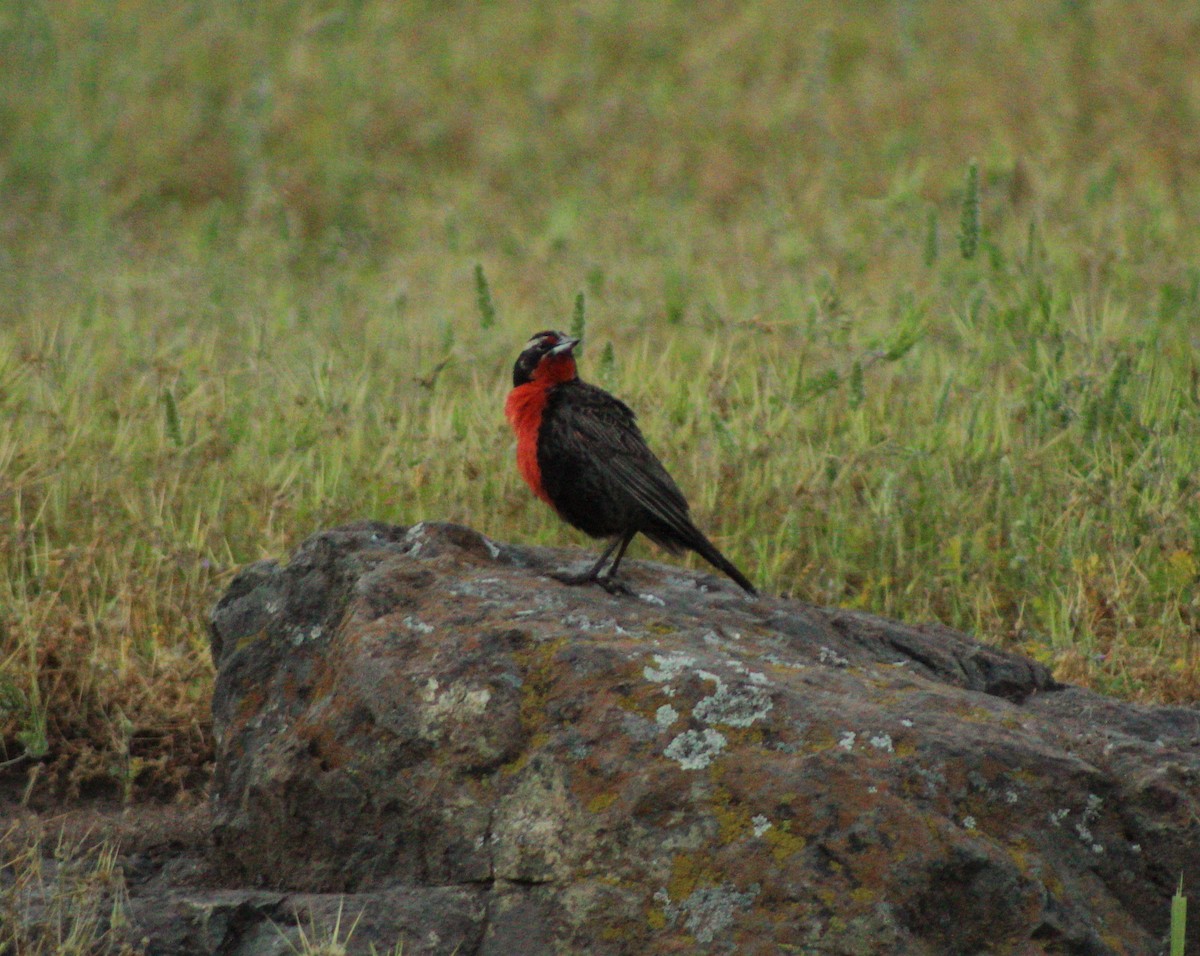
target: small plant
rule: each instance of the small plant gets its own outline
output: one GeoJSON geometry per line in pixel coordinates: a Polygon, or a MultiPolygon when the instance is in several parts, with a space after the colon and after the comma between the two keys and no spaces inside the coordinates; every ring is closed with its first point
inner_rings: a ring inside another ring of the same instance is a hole
{"type": "MultiPolygon", "coordinates": [[[[570,329],[570,335],[581,340],[585,338],[585,296],[582,290],[576,296],[570,329]]],[[[583,351],[583,345],[576,347],[575,352],[578,355],[583,351]]]]}
{"type": "Polygon", "coordinates": [[[925,233],[924,264],[931,268],[936,264],[940,253],[940,240],[938,216],[936,208],[930,208],[928,213],[925,233]]]}
{"type": "Polygon", "coordinates": [[[610,340],[605,345],[600,358],[598,369],[598,375],[602,383],[607,386],[611,386],[615,379],[615,372],[616,364],[614,348],[610,340]]]}
{"type": "Polygon", "coordinates": [[[1170,956],[1184,956],[1185,950],[1186,928],[1187,899],[1183,892],[1183,878],[1181,874],[1177,891],[1172,899],[1171,908],[1170,956]]]}
{"type": "Polygon", "coordinates": [[[480,324],[482,329],[487,330],[492,328],[495,323],[496,313],[489,286],[482,264],[477,263],[475,267],[475,279],[477,304],[480,315],[480,324]]]}
{"type": "Polygon", "coordinates": [[[60,841],[53,850],[54,866],[45,866],[42,841],[36,840],[23,845],[13,829],[0,836],[0,855],[8,879],[0,883],[0,952],[36,956],[132,956],[141,952],[122,939],[127,922],[127,892],[122,874],[117,864],[117,847],[104,843],[92,848],[60,841]]]}
{"type": "Polygon", "coordinates": [[[344,899],[339,903],[333,926],[325,930],[318,930],[312,911],[308,911],[308,933],[303,927],[298,916],[295,929],[299,941],[293,942],[291,935],[284,932],[277,924],[272,924],[295,956],[347,956],[349,943],[365,911],[360,911],[343,938],[341,929],[344,905],[344,899]]]}
{"type": "Polygon", "coordinates": [[[183,447],[184,440],[178,408],[173,392],[169,387],[162,391],[162,401],[164,408],[165,427],[168,438],[175,447],[183,447]]]}
{"type": "Polygon", "coordinates": [[[978,163],[972,159],[968,166],[964,196],[962,205],[960,225],[960,249],[963,259],[972,260],[978,252],[981,230],[978,163]]]}
{"type": "Polygon", "coordinates": [[[857,360],[852,365],[848,383],[849,387],[849,409],[856,410],[861,407],[865,401],[866,396],[862,362],[857,360]]]}
{"type": "Polygon", "coordinates": [[[36,679],[30,682],[31,694],[23,693],[12,680],[0,673],[0,716],[13,719],[17,727],[14,737],[23,749],[22,757],[40,761],[50,750],[47,734],[47,716],[45,708],[42,704],[36,679]]]}

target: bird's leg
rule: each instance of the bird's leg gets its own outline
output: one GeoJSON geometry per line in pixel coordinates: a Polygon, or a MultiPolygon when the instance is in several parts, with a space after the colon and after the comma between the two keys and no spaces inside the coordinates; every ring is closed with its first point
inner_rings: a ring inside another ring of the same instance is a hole
{"type": "Polygon", "coordinates": [[[619,545],[612,563],[606,575],[596,578],[610,592],[619,591],[623,593],[630,593],[630,589],[616,579],[616,572],[626,550],[636,533],[635,531],[629,531],[619,541],[619,545]]]}
{"type": "Polygon", "coordinates": [[[613,574],[627,547],[636,532],[630,532],[620,537],[614,538],[591,568],[586,572],[579,574],[552,573],[548,576],[565,584],[576,585],[591,583],[598,583],[611,593],[630,593],[626,586],[613,578],[613,574]],[[607,574],[601,576],[600,572],[615,550],[617,557],[607,574]]]}
{"type": "Polygon", "coordinates": [[[621,538],[615,538],[606,548],[594,565],[588,571],[578,574],[572,574],[557,572],[548,575],[564,584],[577,585],[595,582],[599,577],[600,570],[620,543],[621,538]]]}

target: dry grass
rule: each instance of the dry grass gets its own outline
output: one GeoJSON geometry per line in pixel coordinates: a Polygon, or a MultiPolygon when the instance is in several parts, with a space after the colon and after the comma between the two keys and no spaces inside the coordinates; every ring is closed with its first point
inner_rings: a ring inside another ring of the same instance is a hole
{"type": "Polygon", "coordinates": [[[568,324],[577,291],[587,294],[586,372],[627,398],[720,545],[767,590],[914,619],[936,618],[1051,661],[1062,676],[1141,700],[1196,701],[1200,503],[1199,235],[1200,13],[1180,3],[810,4],[802,24],[782,1],[689,8],[657,4],[418,6],[386,3],[100,4],[81,2],[0,7],[0,187],[0,760],[56,790],[168,795],[201,781],[209,753],[204,612],[239,564],[283,553],[312,531],[350,518],[461,520],[497,537],[562,543],[569,533],[519,485],[501,409],[512,358],[533,329],[568,324]],[[959,253],[965,171],[978,159],[982,232],[974,259],[959,253]],[[476,306],[475,264],[490,280],[498,315],[485,329],[476,306]]]}
{"type": "Polygon", "coordinates": [[[0,834],[0,954],[18,956],[133,956],[140,951],[126,941],[128,924],[126,884],[118,864],[116,847],[103,843],[90,847],[61,841],[52,848],[44,848],[40,841],[25,842],[10,833],[0,834]]]}

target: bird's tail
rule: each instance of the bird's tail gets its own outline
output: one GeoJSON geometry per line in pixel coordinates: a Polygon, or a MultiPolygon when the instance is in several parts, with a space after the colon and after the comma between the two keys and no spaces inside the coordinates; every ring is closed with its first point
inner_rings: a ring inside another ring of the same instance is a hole
{"type": "Polygon", "coordinates": [[[693,550],[716,568],[724,573],[749,594],[757,596],[757,590],[745,575],[734,565],[693,525],[686,536],[680,536],[679,542],[693,550]]]}

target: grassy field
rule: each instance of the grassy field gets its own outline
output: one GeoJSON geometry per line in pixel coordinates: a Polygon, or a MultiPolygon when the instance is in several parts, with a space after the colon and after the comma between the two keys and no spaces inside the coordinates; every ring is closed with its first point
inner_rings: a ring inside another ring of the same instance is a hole
{"type": "Polygon", "coordinates": [[[354,518],[458,520],[503,540],[584,544],[520,484],[502,408],[514,357],[533,330],[569,326],[578,292],[586,298],[583,373],[626,398],[720,547],[767,591],[919,621],[936,619],[1053,663],[1060,677],[1135,699],[1194,703],[1200,695],[1200,8],[1183,2],[833,2],[688,5],[644,2],[444,4],[9,0],[0,4],[0,710],[0,773],[44,792],[172,796],[198,787],[210,752],[205,611],[242,563],[285,554],[311,532],[354,518]],[[496,316],[479,309],[476,266],[486,275],[496,316]]]}

